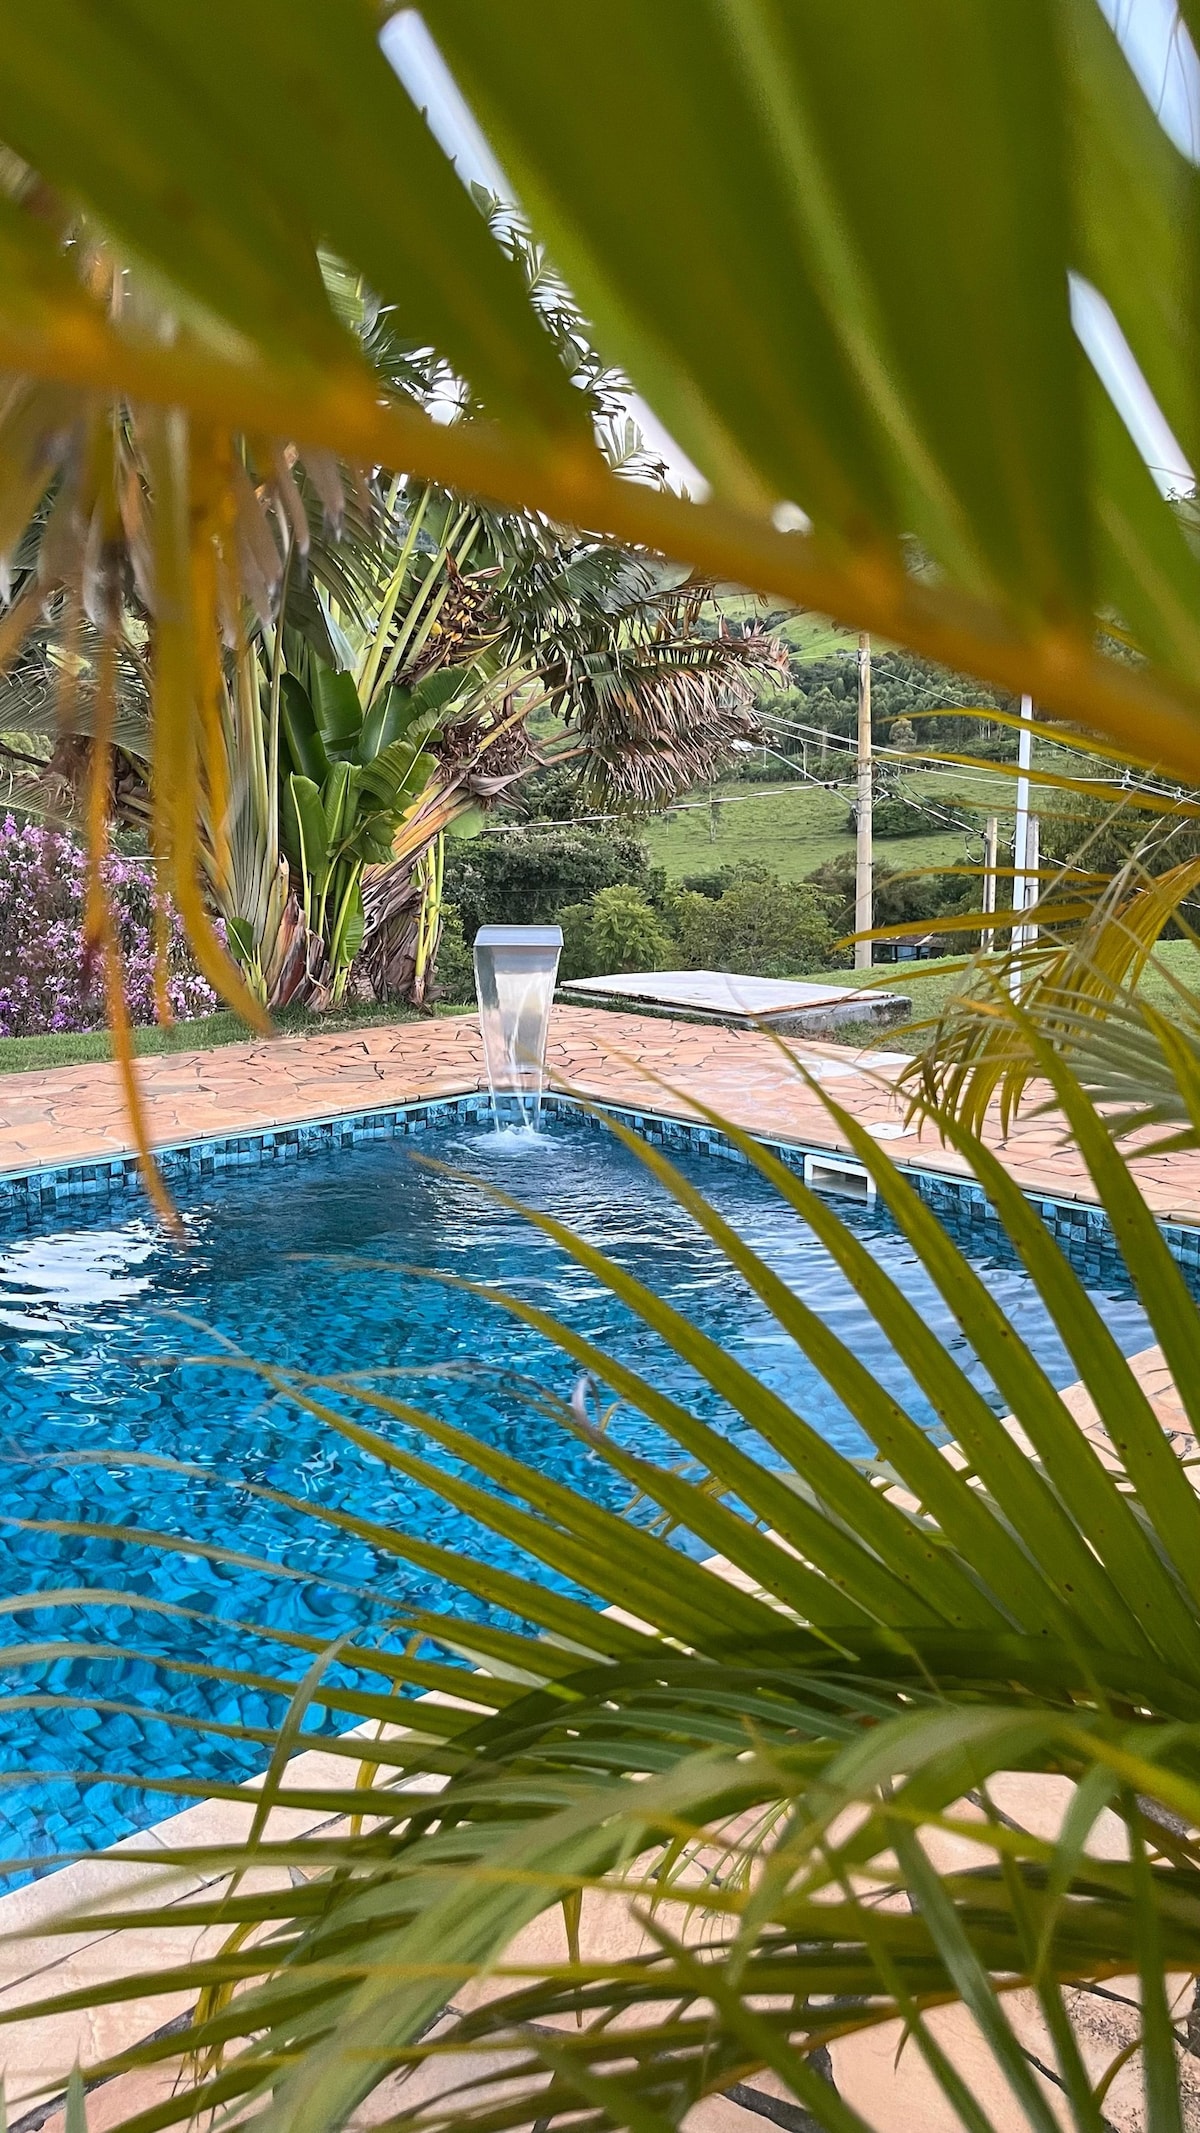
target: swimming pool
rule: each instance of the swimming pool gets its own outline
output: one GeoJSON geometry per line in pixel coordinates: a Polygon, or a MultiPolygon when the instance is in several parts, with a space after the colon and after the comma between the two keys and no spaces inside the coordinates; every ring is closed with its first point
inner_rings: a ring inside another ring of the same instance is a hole
{"type": "MultiPolygon", "coordinates": [[[[531,1145],[464,1122],[424,1135],[316,1155],[284,1170],[229,1172],[179,1192],[186,1242],[170,1241],[140,1204],[60,1214],[0,1241],[0,1502],[5,1518],[0,1597],[31,1595],[30,1605],[0,1617],[0,1810],[0,1857],[43,1858],[112,1841],[181,1805],[141,1789],[137,1776],[240,1779],[263,1766],[264,1750],[202,1730],[182,1731],[155,1714],[268,1728],[281,1717],[281,1699],[252,1690],[232,1709],[227,1687],[166,1670],[166,1661],[194,1658],[298,1679],[308,1659],[269,1640],[271,1627],[332,1639],[347,1630],[380,1629],[398,1607],[473,1608],[456,1589],[249,1491],[271,1487],[408,1528],[458,1551],[513,1565],[510,1546],[242,1375],[187,1360],[228,1342],[258,1359],[324,1373],[391,1371],[388,1387],[618,1508],[623,1486],[583,1443],[531,1404],[530,1383],[569,1397],[576,1373],[571,1361],[486,1302],[404,1270],[415,1265],[502,1284],[534,1299],[760,1447],[592,1277],[471,1181],[427,1170],[413,1156],[434,1156],[560,1216],[687,1312],[847,1452],[867,1449],[850,1416],[720,1258],[624,1148],[584,1124],[557,1120],[531,1145]],[[149,1528],[282,1565],[291,1577],[124,1541],[18,1530],[13,1517],[149,1528]],[[109,1604],[39,1611],[35,1594],[67,1586],[143,1592],[193,1612],[172,1620],[109,1604]],[[45,1633],[93,1648],[54,1660],[36,1682],[2,1657],[6,1647],[45,1633]],[[16,1709],[33,1686],[135,1704],[146,1713],[16,1709]],[[192,1466],[176,1476],[133,1462],[151,1453],[192,1466]],[[114,1662],[97,1648],[132,1644],[140,1656],[114,1662]],[[86,1775],[104,1767],[134,1780],[116,1787],[86,1775]],[[76,1773],[51,1783],[27,1775],[45,1769],[76,1773]]],[[[921,1395],[813,1234],[746,1170],[685,1155],[679,1164],[920,1420],[932,1421],[921,1395]]],[[[967,1350],[943,1303],[888,1218],[848,1205],[845,1215],[961,1361],[967,1350]]],[[[974,1251],[991,1289],[1058,1384],[1075,1376],[1028,1281],[1002,1254],[974,1251]]],[[[1127,1354],[1148,1344],[1145,1317],[1116,1277],[1101,1288],[1107,1321],[1127,1354]]],[[[660,1439],[640,1416],[621,1416],[623,1439],[653,1456],[660,1439]]]]}

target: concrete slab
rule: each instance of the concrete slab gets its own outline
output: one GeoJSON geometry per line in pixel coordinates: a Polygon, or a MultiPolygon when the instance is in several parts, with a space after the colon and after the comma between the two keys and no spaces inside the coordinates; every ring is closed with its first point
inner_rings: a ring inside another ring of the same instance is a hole
{"type": "Polygon", "coordinates": [[[912,1015],[911,1000],[903,995],[866,988],[839,986],[817,980],[771,979],[721,971],[691,970],[616,974],[563,982],[558,997],[570,1001],[635,1005],[649,1012],[668,1013],[741,1026],[762,1026],[792,1034],[832,1029],[847,1023],[893,1026],[912,1015]]]}

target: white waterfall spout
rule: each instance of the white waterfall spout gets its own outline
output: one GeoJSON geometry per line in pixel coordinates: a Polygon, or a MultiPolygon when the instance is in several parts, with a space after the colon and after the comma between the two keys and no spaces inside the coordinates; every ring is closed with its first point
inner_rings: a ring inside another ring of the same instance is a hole
{"type": "Polygon", "coordinates": [[[482,926],[474,942],[474,970],[487,1072],[496,1127],[513,1124],[534,1132],[537,1128],[543,1091],[548,1026],[562,944],[562,930],[556,925],[535,926],[482,926]]]}

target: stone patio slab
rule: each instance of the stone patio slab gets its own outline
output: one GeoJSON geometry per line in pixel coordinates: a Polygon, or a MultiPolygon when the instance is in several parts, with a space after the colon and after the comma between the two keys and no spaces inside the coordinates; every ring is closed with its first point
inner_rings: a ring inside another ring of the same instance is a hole
{"type": "Polygon", "coordinates": [[[850,1021],[892,1025],[911,1016],[911,1000],[896,993],[797,980],[761,978],[717,971],[659,971],[565,981],[560,990],[568,1000],[642,1003],[656,1011],[683,1010],[698,1017],[736,1024],[758,1023],[789,1031],[850,1021]]]}

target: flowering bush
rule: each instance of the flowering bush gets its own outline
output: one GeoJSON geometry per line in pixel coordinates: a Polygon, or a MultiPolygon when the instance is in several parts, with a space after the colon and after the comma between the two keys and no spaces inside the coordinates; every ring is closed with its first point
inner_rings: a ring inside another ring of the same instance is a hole
{"type": "MultiPolygon", "coordinates": [[[[103,1028],[106,1018],[102,973],[86,967],[83,944],[87,859],[82,847],[65,834],[18,821],[10,814],[0,821],[0,1037],[103,1028]]],[[[154,875],[148,861],[114,854],[105,862],[105,879],[124,957],[128,1010],[135,1025],[154,1021],[154,875]]],[[[170,910],[168,995],[174,1016],[185,1020],[214,1011],[217,1001],[212,988],[195,969],[178,915],[170,910]]]]}

